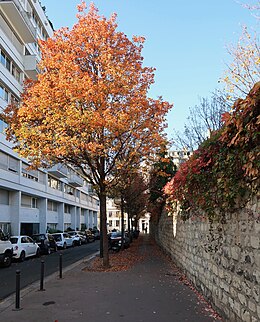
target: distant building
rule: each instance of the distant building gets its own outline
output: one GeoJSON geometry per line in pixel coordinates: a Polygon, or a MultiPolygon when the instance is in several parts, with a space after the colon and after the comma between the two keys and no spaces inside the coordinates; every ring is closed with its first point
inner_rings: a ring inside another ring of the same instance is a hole
{"type": "MultiPolygon", "coordinates": [[[[97,226],[98,221],[99,201],[97,197],[91,193],[91,188],[79,171],[65,166],[57,165],[48,171],[42,170],[28,170],[28,161],[20,158],[12,149],[12,144],[5,139],[4,131],[6,124],[0,120],[0,228],[12,234],[25,234],[42,233],[48,230],[55,229],[64,230],[69,227],[76,229],[97,226]]],[[[36,79],[38,73],[37,64],[40,60],[40,54],[37,39],[46,39],[53,34],[52,26],[38,0],[0,0],[0,110],[13,100],[18,102],[23,89],[23,81],[29,78],[36,79]]]]}
{"type": "MultiPolygon", "coordinates": [[[[121,232],[121,213],[120,206],[115,204],[114,200],[109,198],[107,200],[107,228],[108,232],[111,232],[113,230],[120,230],[121,232]]],[[[125,231],[128,227],[127,226],[127,215],[125,212],[124,217],[124,227],[125,231]]]]}
{"type": "Polygon", "coordinates": [[[168,154],[172,159],[173,163],[175,164],[177,168],[183,163],[186,162],[193,153],[194,152],[190,151],[183,149],[185,150],[169,150],[168,154]]]}

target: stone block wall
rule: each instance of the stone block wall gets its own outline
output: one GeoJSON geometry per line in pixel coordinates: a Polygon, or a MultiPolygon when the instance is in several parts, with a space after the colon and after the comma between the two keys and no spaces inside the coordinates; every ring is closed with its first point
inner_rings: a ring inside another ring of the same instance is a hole
{"type": "Polygon", "coordinates": [[[177,225],[172,216],[165,214],[161,217],[158,227],[153,227],[153,232],[158,243],[172,258],[175,263],[183,269],[189,279],[223,317],[227,321],[240,321],[255,322],[260,321],[260,213],[259,200],[255,197],[247,206],[236,213],[228,216],[225,224],[215,225],[212,233],[210,233],[210,224],[205,220],[198,219],[185,221],[177,220],[177,225]],[[176,228],[176,235],[173,233],[176,228]]]}

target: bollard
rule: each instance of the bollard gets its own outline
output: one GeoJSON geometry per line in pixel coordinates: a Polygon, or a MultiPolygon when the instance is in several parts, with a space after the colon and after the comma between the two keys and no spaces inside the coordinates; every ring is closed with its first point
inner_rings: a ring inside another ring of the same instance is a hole
{"type": "Polygon", "coordinates": [[[44,291],[43,285],[44,279],[44,260],[41,260],[41,268],[40,283],[40,291],[44,291]]]}
{"type": "Polygon", "coordinates": [[[16,270],[16,294],[15,309],[13,310],[21,310],[20,305],[20,270],[16,270]]]}
{"type": "Polygon", "coordinates": [[[62,255],[60,252],[59,261],[59,276],[61,280],[62,277],[62,255]]]}

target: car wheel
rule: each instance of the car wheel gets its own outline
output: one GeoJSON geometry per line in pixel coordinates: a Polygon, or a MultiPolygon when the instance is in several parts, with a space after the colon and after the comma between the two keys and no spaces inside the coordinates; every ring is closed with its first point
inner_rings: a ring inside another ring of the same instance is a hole
{"type": "Polygon", "coordinates": [[[74,240],[72,245],[74,248],[77,244],[76,240],[75,242],[74,240]]]}
{"type": "Polygon", "coordinates": [[[22,251],[19,258],[22,263],[24,261],[26,256],[24,251],[22,251]]]}
{"type": "Polygon", "coordinates": [[[12,256],[8,254],[5,254],[4,256],[3,263],[4,268],[5,267],[9,267],[11,265],[12,261],[12,256]]]}
{"type": "Polygon", "coordinates": [[[63,245],[63,249],[66,249],[67,248],[67,244],[65,242],[63,245]]]}

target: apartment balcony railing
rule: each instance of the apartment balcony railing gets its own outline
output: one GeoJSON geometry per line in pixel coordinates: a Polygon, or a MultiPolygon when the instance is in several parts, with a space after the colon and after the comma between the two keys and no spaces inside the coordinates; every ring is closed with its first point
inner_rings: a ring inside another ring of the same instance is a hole
{"type": "Polygon", "coordinates": [[[19,0],[0,0],[0,6],[3,11],[7,17],[11,20],[14,27],[19,35],[22,39],[24,43],[32,43],[36,41],[36,29],[33,25],[30,19],[30,13],[25,11],[25,10],[22,6],[19,0]]]}
{"type": "Polygon", "coordinates": [[[76,187],[82,187],[84,183],[84,181],[80,176],[73,174],[68,178],[68,182],[71,186],[76,187]]]}
{"type": "Polygon", "coordinates": [[[67,167],[63,166],[65,165],[58,164],[56,166],[55,164],[52,168],[48,169],[48,173],[53,175],[54,176],[58,178],[66,178],[68,175],[68,171],[67,167]]]}
{"type": "Polygon", "coordinates": [[[24,68],[27,75],[31,78],[35,80],[36,79],[39,72],[38,68],[37,67],[38,62],[37,61],[36,55],[24,55],[24,68]]]}

